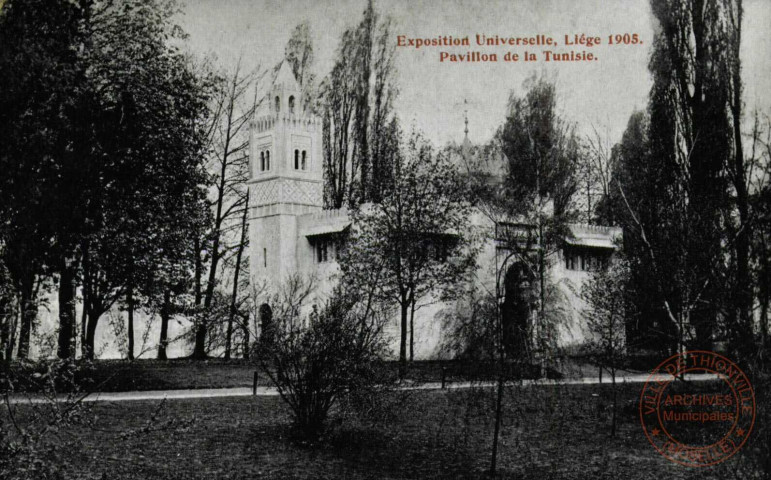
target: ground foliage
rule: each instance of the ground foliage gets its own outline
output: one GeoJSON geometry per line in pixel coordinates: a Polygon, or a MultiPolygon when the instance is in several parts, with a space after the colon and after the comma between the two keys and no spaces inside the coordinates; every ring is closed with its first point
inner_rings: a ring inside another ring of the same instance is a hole
{"type": "MultiPolygon", "coordinates": [[[[94,424],[71,429],[78,447],[58,453],[66,478],[99,479],[104,474],[110,479],[299,478],[484,478],[488,465],[489,431],[494,420],[492,389],[416,392],[400,400],[400,414],[376,423],[348,419],[337,424],[320,442],[312,445],[295,441],[290,426],[291,411],[276,397],[183,400],[166,403],[162,416],[196,420],[171,434],[165,431],[139,431],[158,406],[149,402],[131,402],[118,405],[100,404],[93,409],[98,419],[94,424]],[[118,428],[135,430],[138,434],[126,437],[109,431],[118,428]]],[[[627,384],[621,387],[619,424],[616,438],[611,441],[608,436],[610,395],[607,386],[559,386],[507,387],[505,407],[513,413],[505,419],[501,435],[500,478],[540,479],[621,478],[749,478],[738,466],[746,460],[747,452],[741,452],[735,462],[708,469],[690,469],[673,464],[656,453],[645,438],[638,420],[637,403],[641,385],[627,384]]]]}
{"type": "Polygon", "coordinates": [[[361,299],[339,288],[324,303],[308,305],[309,284],[299,279],[289,282],[288,292],[283,303],[278,299],[274,299],[272,334],[269,341],[264,341],[257,347],[256,356],[262,372],[269,377],[282,399],[290,408],[300,435],[309,440],[316,440],[326,429],[329,412],[341,398],[349,397],[355,406],[366,392],[387,391],[389,382],[380,365],[387,352],[387,345],[383,334],[384,318],[365,297],[361,299]]]}

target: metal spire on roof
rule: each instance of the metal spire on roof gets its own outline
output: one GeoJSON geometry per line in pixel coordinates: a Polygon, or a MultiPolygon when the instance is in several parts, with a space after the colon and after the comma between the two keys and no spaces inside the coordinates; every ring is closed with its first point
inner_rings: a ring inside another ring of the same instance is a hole
{"type": "Polygon", "coordinates": [[[468,131],[469,133],[468,124],[468,111],[467,107],[468,103],[466,99],[464,99],[464,116],[465,130],[464,128],[465,136],[466,141],[468,138],[468,131]]]}

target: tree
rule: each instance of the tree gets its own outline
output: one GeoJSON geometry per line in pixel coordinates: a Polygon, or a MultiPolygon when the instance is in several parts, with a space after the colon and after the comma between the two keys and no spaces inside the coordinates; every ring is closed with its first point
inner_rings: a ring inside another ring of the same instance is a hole
{"type": "Polygon", "coordinates": [[[247,208],[246,192],[243,186],[248,178],[249,170],[249,128],[257,103],[252,94],[256,79],[256,73],[243,73],[239,63],[233,71],[223,76],[217,86],[210,108],[214,112],[211,117],[208,158],[208,167],[213,178],[213,197],[211,203],[213,222],[211,229],[202,231],[196,255],[196,304],[201,306],[203,313],[196,318],[193,358],[205,358],[207,354],[207,334],[211,326],[208,317],[213,304],[216,288],[222,275],[220,263],[233,246],[237,249],[244,243],[237,241],[230,244],[227,239],[233,229],[238,231],[243,210],[247,208]],[[202,273],[208,259],[208,274],[205,285],[202,289],[202,273]],[[207,259],[201,258],[206,251],[207,259]]]}
{"type": "Polygon", "coordinates": [[[196,205],[206,181],[202,167],[203,131],[201,124],[206,118],[207,84],[193,72],[190,62],[167,40],[179,34],[170,20],[175,10],[171,4],[138,2],[116,6],[95,7],[88,62],[92,65],[94,91],[100,93],[98,109],[103,120],[97,130],[100,149],[92,162],[94,179],[87,209],[90,229],[80,242],[83,265],[84,302],[88,313],[85,343],[87,356],[93,355],[93,337],[99,317],[119,299],[130,293],[129,312],[133,312],[134,293],[155,269],[160,257],[157,246],[169,232],[166,225],[173,224],[172,217],[190,209],[185,207],[186,201],[196,205]]]}
{"type": "MultiPolygon", "coordinates": [[[[72,218],[61,211],[61,204],[71,204],[80,197],[80,181],[71,175],[72,162],[81,155],[87,142],[88,134],[76,126],[76,119],[87,115],[85,92],[80,85],[84,71],[81,54],[75,46],[85,42],[81,26],[87,11],[82,4],[76,3],[49,5],[45,2],[8,1],[3,4],[0,13],[0,118],[0,124],[7,136],[0,146],[0,168],[3,172],[0,188],[0,233],[4,263],[21,308],[18,357],[26,357],[29,351],[30,334],[37,315],[39,285],[59,266],[50,260],[56,255],[53,243],[57,226],[62,220],[72,218]]],[[[64,345],[64,351],[69,352],[71,347],[64,345]]]]}
{"type": "Polygon", "coordinates": [[[348,244],[340,261],[343,281],[352,286],[358,285],[366,291],[375,291],[377,300],[399,306],[401,331],[399,357],[401,375],[406,372],[408,323],[411,307],[423,297],[460,286],[474,263],[474,253],[469,232],[470,205],[465,188],[457,171],[443,154],[438,154],[419,134],[414,134],[408,143],[403,161],[395,166],[393,186],[379,203],[363,205],[351,212],[353,228],[348,244]]]}
{"type": "Polygon", "coordinates": [[[579,295],[586,303],[587,307],[582,313],[585,319],[588,338],[586,348],[592,359],[601,369],[605,368],[610,372],[612,384],[612,413],[611,436],[615,436],[616,428],[617,406],[616,372],[621,368],[626,357],[626,328],[627,316],[630,315],[628,298],[629,266],[623,259],[613,259],[607,267],[593,273],[591,279],[583,285],[579,295]]]}
{"type": "Polygon", "coordinates": [[[576,216],[572,206],[573,197],[577,189],[576,170],[579,164],[580,148],[572,126],[558,116],[556,110],[556,87],[544,78],[534,77],[525,82],[526,93],[521,98],[512,94],[509,100],[509,112],[505,122],[496,135],[500,150],[507,160],[508,172],[505,178],[502,192],[486,196],[491,200],[500,204],[494,210],[498,212],[496,237],[502,240],[509,252],[498,268],[514,268],[522,273],[510,278],[508,270],[496,272],[507,277],[507,297],[511,298],[509,284],[516,289],[516,285],[529,285],[537,298],[534,325],[518,327],[519,331],[527,333],[525,346],[534,339],[538,344],[527,346],[542,357],[556,346],[555,328],[565,315],[560,306],[557,288],[549,280],[550,264],[570,233],[568,223],[576,216]],[[515,265],[508,265],[507,260],[513,256],[515,265]]]}
{"type": "Polygon", "coordinates": [[[769,326],[769,315],[771,308],[771,151],[771,119],[767,118],[762,125],[757,117],[753,131],[753,151],[757,150],[756,169],[760,172],[753,188],[754,192],[750,199],[754,225],[752,243],[752,256],[755,264],[753,275],[755,281],[760,311],[758,320],[759,324],[759,335],[762,348],[767,349],[771,338],[769,326]]]}
{"type": "Polygon", "coordinates": [[[652,2],[652,10],[661,28],[655,39],[650,65],[654,80],[649,107],[651,119],[649,137],[652,155],[664,159],[673,175],[666,185],[676,191],[676,200],[682,204],[682,233],[685,268],[683,274],[694,278],[693,285],[687,285],[686,294],[698,299],[698,305],[671,304],[676,314],[684,307],[688,309],[686,323],[694,332],[693,346],[708,349],[721,317],[727,320],[732,331],[738,325],[730,315],[723,317],[725,280],[723,245],[727,242],[732,245],[737,239],[723,227],[729,202],[729,182],[725,173],[727,164],[734,155],[733,147],[742,143],[741,137],[734,141],[730,115],[731,91],[731,61],[738,61],[738,48],[735,42],[736,25],[731,25],[731,1],[695,0],[691,2],[652,2]]]}
{"type": "Polygon", "coordinates": [[[618,220],[611,209],[611,198],[613,194],[613,171],[617,157],[613,142],[607,129],[603,131],[593,126],[593,133],[585,138],[585,150],[581,157],[581,165],[579,169],[584,185],[580,186],[580,190],[585,190],[586,198],[586,222],[612,226],[618,225],[618,220]]]}
{"type": "Polygon", "coordinates": [[[632,268],[632,281],[641,319],[653,319],[651,325],[642,325],[637,337],[660,338],[653,345],[668,345],[669,349],[706,348],[726,333],[738,353],[753,335],[750,318],[751,296],[748,235],[752,235],[748,196],[750,162],[744,154],[741,126],[741,84],[739,46],[741,37],[742,1],[695,0],[670,2],[652,1],[652,10],[659,25],[649,65],[654,80],[646,116],[634,114],[621,142],[615,149],[617,164],[614,168],[612,207],[625,229],[625,242],[632,268]]]}
{"type": "Polygon", "coordinates": [[[172,195],[166,198],[166,204],[175,214],[162,229],[162,234],[158,240],[157,247],[158,258],[141,289],[145,299],[144,305],[150,311],[160,313],[161,325],[158,346],[158,358],[166,360],[166,349],[171,340],[168,336],[168,323],[174,315],[183,314],[193,318],[201,314],[200,306],[195,300],[195,277],[196,261],[199,257],[198,245],[199,233],[211,226],[211,211],[206,190],[192,190],[186,196],[172,195]]]}
{"type": "Polygon", "coordinates": [[[16,304],[16,293],[10,280],[8,271],[0,259],[0,371],[5,370],[6,366],[10,364],[13,346],[15,340],[16,314],[18,310],[16,304]]]}
{"type": "Polygon", "coordinates": [[[391,107],[397,93],[394,81],[394,46],[390,39],[391,21],[387,19],[381,21],[370,0],[361,22],[356,28],[345,31],[341,40],[337,59],[329,75],[322,84],[320,98],[323,126],[324,175],[325,179],[324,198],[326,208],[337,208],[371,200],[378,201],[389,186],[398,151],[399,128],[391,107]]]}
{"type": "Polygon", "coordinates": [[[310,28],[307,22],[303,22],[296,26],[285,48],[284,58],[291,65],[292,71],[301,89],[303,110],[308,111],[312,111],[316,106],[314,103],[314,90],[315,76],[312,71],[312,67],[314,59],[313,47],[310,35],[310,28]]]}
{"type": "Polygon", "coordinates": [[[199,121],[204,115],[204,86],[190,70],[187,60],[170,42],[179,32],[170,21],[175,9],[171,2],[137,0],[120,3],[69,2],[51,9],[39,2],[12,2],[3,7],[3,22],[15,36],[6,43],[3,58],[15,75],[4,77],[11,95],[5,100],[9,114],[3,121],[20,139],[1,155],[13,179],[0,190],[13,206],[17,188],[25,184],[35,193],[23,217],[18,217],[18,209],[10,208],[5,252],[10,272],[16,272],[26,314],[22,320],[20,353],[26,356],[30,327],[37,309],[32,296],[42,277],[58,272],[60,309],[59,356],[73,356],[75,339],[74,294],[77,281],[82,282],[84,298],[82,345],[85,356],[92,356],[94,335],[100,316],[124,295],[129,298],[129,319],[133,317],[134,294],[158,257],[154,246],[172,214],[167,192],[174,192],[182,198],[194,198],[201,184],[199,121]],[[14,245],[26,237],[23,251],[14,245]],[[38,147],[27,143],[39,137],[38,147]],[[40,38],[38,30],[51,32],[40,38]]]}
{"type": "Polygon", "coordinates": [[[609,193],[598,207],[602,221],[621,225],[624,230],[624,251],[630,265],[630,301],[640,313],[634,322],[629,323],[627,342],[629,348],[675,351],[677,345],[679,325],[683,323],[683,317],[669,315],[666,305],[690,302],[685,295],[689,290],[677,288],[676,284],[682,277],[678,272],[684,265],[685,258],[681,249],[682,241],[680,225],[683,216],[682,203],[677,200],[675,189],[670,188],[675,174],[664,159],[652,156],[649,138],[650,118],[647,112],[639,111],[632,114],[620,141],[612,148],[610,188],[609,193]]]}
{"type": "Polygon", "coordinates": [[[743,0],[733,0],[724,3],[726,22],[728,26],[728,52],[727,57],[729,82],[729,107],[730,113],[732,154],[727,161],[727,166],[729,181],[733,188],[736,210],[738,214],[733,233],[735,237],[735,267],[736,271],[731,315],[733,326],[731,330],[734,347],[745,357],[751,354],[751,342],[746,341],[753,335],[753,290],[751,273],[751,243],[754,225],[751,212],[750,191],[752,179],[752,170],[758,162],[754,155],[758,139],[758,127],[757,118],[753,130],[751,152],[746,155],[743,147],[744,139],[742,126],[743,116],[743,104],[742,100],[743,84],[741,73],[741,46],[743,13],[743,0]]]}
{"type": "MultiPolygon", "coordinates": [[[[233,335],[233,328],[238,310],[239,283],[242,264],[243,253],[247,246],[248,225],[247,221],[248,207],[243,209],[242,215],[240,241],[238,245],[236,254],[233,278],[233,286],[230,305],[228,313],[225,354],[225,358],[229,359],[231,355],[231,351],[233,335]]],[[[244,204],[248,206],[249,202],[249,194],[248,191],[244,204]]],[[[246,329],[242,329],[245,334],[249,332],[247,324],[246,329]]],[[[245,320],[248,322],[248,315],[245,320]]],[[[248,345],[248,339],[245,344],[248,345]]],[[[247,354],[245,349],[244,354],[247,354]]]]}
{"type": "Polygon", "coordinates": [[[316,439],[324,430],[329,411],[342,397],[377,386],[377,367],[385,352],[385,343],[382,335],[383,321],[367,300],[352,292],[338,288],[327,302],[321,306],[313,305],[308,314],[308,300],[313,287],[312,281],[293,276],[271,301],[274,325],[272,342],[264,343],[258,353],[261,367],[276,387],[282,399],[290,407],[299,431],[309,439],[316,439]]]}
{"type": "Polygon", "coordinates": [[[571,126],[556,114],[556,88],[544,78],[534,77],[525,82],[526,93],[522,96],[510,95],[507,118],[491,143],[478,148],[461,148],[467,170],[465,179],[469,186],[475,207],[494,225],[487,234],[496,244],[494,289],[472,309],[476,323],[463,322],[454,335],[473,338],[486,344],[481,350],[490,354],[498,368],[496,385],[495,414],[491,456],[491,473],[496,473],[500,427],[503,417],[503,400],[505,385],[510,379],[510,364],[526,367],[539,358],[542,364],[556,348],[556,329],[566,315],[563,295],[550,279],[551,262],[570,234],[568,224],[574,217],[573,196],[577,188],[576,170],[580,162],[581,149],[571,126]],[[497,174],[500,164],[504,164],[505,173],[502,179],[497,174]]]}

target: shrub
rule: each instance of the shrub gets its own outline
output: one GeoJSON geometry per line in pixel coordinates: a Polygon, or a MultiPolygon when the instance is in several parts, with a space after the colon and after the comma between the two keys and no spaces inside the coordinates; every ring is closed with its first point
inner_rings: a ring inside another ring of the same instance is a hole
{"type": "Polygon", "coordinates": [[[86,377],[90,364],[69,359],[27,361],[12,365],[6,364],[0,374],[0,394],[2,398],[0,417],[0,478],[15,480],[65,478],[60,472],[63,460],[54,459],[71,441],[67,431],[74,426],[88,423],[91,417],[89,407],[82,401],[85,396],[74,379],[86,377]],[[34,399],[34,404],[27,401],[34,399]]]}
{"type": "Polygon", "coordinates": [[[381,316],[352,296],[339,290],[320,308],[314,305],[310,313],[305,316],[299,313],[303,308],[273,308],[273,312],[280,312],[273,319],[272,337],[271,342],[262,344],[258,356],[262,368],[276,387],[281,397],[291,409],[298,430],[306,439],[317,439],[325,429],[330,410],[342,397],[356,395],[369,389],[379,388],[382,380],[380,362],[387,348],[383,339],[381,316]]]}

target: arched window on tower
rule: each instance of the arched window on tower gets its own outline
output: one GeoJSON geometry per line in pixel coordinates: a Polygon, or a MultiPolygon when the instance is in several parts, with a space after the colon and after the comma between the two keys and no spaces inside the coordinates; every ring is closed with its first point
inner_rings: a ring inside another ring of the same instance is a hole
{"type": "Polygon", "coordinates": [[[306,170],[307,163],[306,160],[306,151],[304,150],[302,151],[301,160],[301,168],[302,170],[306,170]]]}
{"type": "Polygon", "coordinates": [[[290,96],[288,100],[288,105],[290,115],[295,113],[295,100],[294,96],[290,96]]]}
{"type": "Polygon", "coordinates": [[[299,169],[299,150],[296,149],[294,152],[294,169],[297,170],[299,169]]]}
{"type": "Polygon", "coordinates": [[[279,113],[280,111],[280,98],[281,97],[277,96],[275,98],[275,109],[276,113],[279,113]]]}
{"type": "Polygon", "coordinates": [[[265,163],[265,152],[261,152],[260,155],[260,171],[264,171],[265,169],[266,164],[265,163]]]}
{"type": "Polygon", "coordinates": [[[270,152],[268,149],[265,153],[265,170],[270,170],[270,152]]]}

